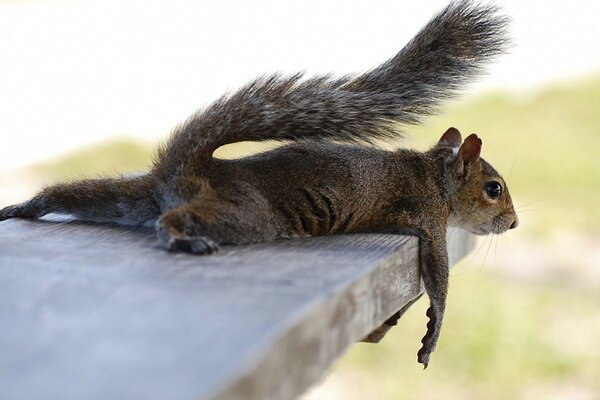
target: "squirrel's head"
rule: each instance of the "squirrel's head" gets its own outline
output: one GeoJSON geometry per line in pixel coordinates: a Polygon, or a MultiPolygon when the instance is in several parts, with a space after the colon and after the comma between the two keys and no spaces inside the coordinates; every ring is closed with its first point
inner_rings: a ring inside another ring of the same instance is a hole
{"type": "Polygon", "coordinates": [[[457,226],[479,235],[484,235],[492,233],[499,234],[518,226],[518,221],[506,183],[491,165],[480,157],[482,142],[475,134],[469,135],[463,142],[459,130],[450,127],[442,136],[437,147],[452,148],[452,155],[448,160],[450,185],[452,189],[449,194],[451,198],[452,210],[449,221],[449,225],[457,226]]]}

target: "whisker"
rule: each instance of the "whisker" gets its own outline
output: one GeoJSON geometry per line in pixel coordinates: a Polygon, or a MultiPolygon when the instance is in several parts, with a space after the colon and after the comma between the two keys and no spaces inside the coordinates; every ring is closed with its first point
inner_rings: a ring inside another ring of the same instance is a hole
{"type": "Polygon", "coordinates": [[[516,155],[515,154],[513,161],[513,162],[508,175],[505,181],[508,183],[508,181],[510,178],[512,174],[514,167],[516,163],[517,159],[516,155]]]}
{"type": "Polygon", "coordinates": [[[469,261],[469,263],[472,263],[482,248],[485,244],[488,238],[489,237],[484,237],[484,239],[482,240],[480,245],[471,257],[469,261]]]}
{"type": "Polygon", "coordinates": [[[497,252],[498,244],[499,240],[498,237],[502,235],[494,235],[496,239],[495,241],[494,252],[494,263],[497,263],[497,252]]]}
{"type": "Polygon", "coordinates": [[[530,205],[543,202],[543,200],[535,200],[526,203],[520,204],[515,208],[519,208],[530,205]]]}
{"type": "Polygon", "coordinates": [[[480,251],[484,246],[486,243],[488,239],[487,235],[486,237],[484,237],[481,244],[477,250],[474,254],[473,257],[476,257],[480,251]]]}
{"type": "Polygon", "coordinates": [[[483,269],[484,266],[488,256],[492,243],[493,239],[493,235],[490,235],[490,239],[489,242],[484,259],[480,267],[480,269],[483,269]]]}
{"type": "Polygon", "coordinates": [[[515,213],[519,214],[531,212],[541,212],[545,210],[535,209],[528,209],[526,210],[515,210],[515,213]]]}

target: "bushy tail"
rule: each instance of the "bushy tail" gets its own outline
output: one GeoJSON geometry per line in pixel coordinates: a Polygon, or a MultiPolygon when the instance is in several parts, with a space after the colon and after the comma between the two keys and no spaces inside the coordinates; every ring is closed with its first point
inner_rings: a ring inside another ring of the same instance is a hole
{"type": "Polygon", "coordinates": [[[225,144],[241,141],[286,140],[335,140],[349,142],[365,142],[397,136],[398,132],[393,128],[399,123],[416,124],[422,117],[434,113],[441,101],[456,96],[463,87],[481,73],[484,65],[506,49],[508,42],[506,34],[508,19],[498,14],[497,7],[476,4],[469,0],[460,0],[451,3],[431,20],[397,55],[374,69],[361,75],[336,79],[326,76],[304,79],[301,74],[285,77],[277,75],[259,78],[232,94],[223,97],[204,110],[197,112],[175,131],[169,144],[160,154],[159,163],[173,172],[190,167],[198,168],[211,158],[214,150],[225,144]]]}

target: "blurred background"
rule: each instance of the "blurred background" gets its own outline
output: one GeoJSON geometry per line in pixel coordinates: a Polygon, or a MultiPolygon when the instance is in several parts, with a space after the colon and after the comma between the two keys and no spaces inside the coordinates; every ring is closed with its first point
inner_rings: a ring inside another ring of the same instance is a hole
{"type": "MultiPolygon", "coordinates": [[[[502,236],[487,237],[478,244],[477,249],[452,271],[450,297],[443,335],[427,371],[422,371],[415,358],[425,326],[426,301],[420,300],[379,345],[357,344],[333,367],[329,376],[302,399],[600,399],[600,220],[600,30],[598,1],[581,0],[568,3],[525,0],[496,0],[513,19],[514,48],[490,67],[488,75],[465,90],[463,99],[448,103],[441,115],[427,119],[423,126],[407,128],[410,137],[392,145],[424,149],[434,144],[448,126],[456,126],[466,135],[475,131],[483,138],[483,155],[506,177],[521,220],[520,228],[502,236]]],[[[165,140],[173,127],[198,108],[256,76],[273,71],[342,74],[369,69],[396,53],[446,1],[441,0],[360,2],[352,1],[257,2],[115,1],[4,1],[0,2],[0,207],[26,199],[43,185],[61,180],[142,170],[149,166],[154,147],[165,140]]],[[[221,149],[221,157],[237,157],[266,147],[247,143],[221,149]]]]}

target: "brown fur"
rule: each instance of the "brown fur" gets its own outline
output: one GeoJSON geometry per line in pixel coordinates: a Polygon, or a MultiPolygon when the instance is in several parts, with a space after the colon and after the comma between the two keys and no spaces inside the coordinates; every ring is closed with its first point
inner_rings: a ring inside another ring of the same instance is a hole
{"type": "Polygon", "coordinates": [[[207,109],[197,113],[175,131],[168,145],[160,150],[153,168],[147,174],[127,178],[87,180],[48,187],[29,201],[0,210],[0,221],[14,217],[37,218],[49,213],[67,213],[86,220],[134,225],[155,225],[160,243],[168,250],[207,254],[217,251],[220,245],[236,245],[285,238],[361,232],[410,233],[419,237],[421,273],[431,305],[427,313],[430,321],[417,359],[426,366],[439,336],[448,289],[447,226],[459,226],[477,234],[500,233],[517,226],[517,218],[505,183],[496,171],[480,157],[481,140],[472,134],[462,143],[459,131],[450,127],[435,147],[424,153],[407,150],[388,151],[363,145],[332,143],[331,140],[360,143],[393,135],[392,122],[413,123],[422,115],[432,112],[440,101],[454,95],[461,84],[478,73],[483,63],[503,50],[505,18],[496,16],[494,7],[475,6],[467,0],[452,3],[432,20],[405,48],[387,62],[365,74],[336,80],[324,76],[301,82],[299,76],[284,79],[277,76],[257,80],[231,96],[220,99],[207,109]],[[237,160],[219,160],[212,157],[212,152],[221,145],[242,140],[267,140],[291,140],[296,142],[268,152],[237,160]],[[491,196],[490,183],[497,191],[498,197],[491,196]]]}

